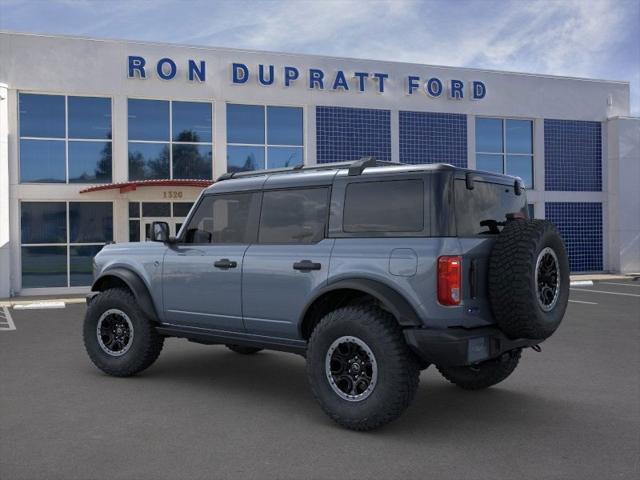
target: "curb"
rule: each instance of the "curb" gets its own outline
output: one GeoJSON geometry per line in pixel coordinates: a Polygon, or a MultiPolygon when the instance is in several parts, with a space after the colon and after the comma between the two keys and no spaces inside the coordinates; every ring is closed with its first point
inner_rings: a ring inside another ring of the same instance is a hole
{"type": "MultiPolygon", "coordinates": [[[[12,307],[10,308],[20,307],[17,309],[42,308],[53,308],[48,306],[42,306],[48,304],[85,304],[86,302],[85,298],[54,298],[56,299],[38,300],[35,299],[31,300],[16,300],[0,301],[0,307],[12,307]],[[28,307],[31,305],[38,305],[38,307],[28,307]]],[[[58,309],[63,307],[54,307],[58,309]]]]}
{"type": "Polygon", "coordinates": [[[578,280],[574,281],[571,281],[570,283],[570,287],[585,286],[593,286],[593,281],[589,280],[578,280]]]}
{"type": "Polygon", "coordinates": [[[46,301],[42,302],[38,302],[18,304],[13,306],[13,310],[19,310],[52,309],[58,309],[65,308],[66,306],[65,302],[59,301],[46,301]]]}

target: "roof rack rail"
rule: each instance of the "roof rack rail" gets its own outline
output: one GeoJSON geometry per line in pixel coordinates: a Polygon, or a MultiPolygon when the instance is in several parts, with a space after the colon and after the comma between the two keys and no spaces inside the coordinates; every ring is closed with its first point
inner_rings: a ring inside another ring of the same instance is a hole
{"type": "Polygon", "coordinates": [[[230,179],[233,178],[235,172],[225,172],[216,179],[216,183],[217,182],[230,179]]]}
{"type": "Polygon", "coordinates": [[[346,162],[336,162],[323,164],[309,165],[300,164],[290,167],[242,172],[228,172],[223,174],[217,178],[216,182],[222,181],[230,179],[241,178],[279,173],[294,173],[300,171],[311,171],[332,170],[344,168],[349,168],[349,175],[360,175],[365,168],[377,166],[382,166],[403,165],[395,162],[381,161],[374,158],[376,157],[364,157],[359,160],[346,162]]]}
{"type": "Polygon", "coordinates": [[[368,157],[363,157],[359,160],[355,161],[349,166],[348,173],[349,176],[356,176],[361,175],[364,170],[368,167],[372,167],[379,166],[377,161],[375,157],[370,156],[368,157]]]}

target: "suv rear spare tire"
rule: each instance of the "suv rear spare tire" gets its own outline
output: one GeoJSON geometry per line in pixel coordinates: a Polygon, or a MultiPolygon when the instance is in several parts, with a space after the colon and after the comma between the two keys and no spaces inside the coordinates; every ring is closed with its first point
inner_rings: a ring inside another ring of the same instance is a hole
{"type": "Polygon", "coordinates": [[[512,338],[546,339],[557,329],[565,313],[569,294],[569,264],[566,249],[558,231],[551,222],[544,220],[514,220],[507,222],[494,245],[489,262],[489,295],[493,312],[499,327],[508,336],[512,338]]]}

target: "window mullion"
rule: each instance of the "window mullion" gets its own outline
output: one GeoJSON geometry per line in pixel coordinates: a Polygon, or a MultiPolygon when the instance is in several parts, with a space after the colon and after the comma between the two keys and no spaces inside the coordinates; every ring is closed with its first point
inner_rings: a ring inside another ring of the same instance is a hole
{"type": "Polygon", "coordinates": [[[503,137],[503,169],[502,173],[506,175],[507,150],[506,147],[507,140],[506,142],[506,119],[502,119],[503,137]]]}
{"type": "Polygon", "coordinates": [[[267,112],[268,108],[265,104],[263,107],[264,111],[264,146],[263,144],[264,151],[265,165],[265,169],[267,169],[269,164],[268,153],[268,147],[267,149],[268,141],[268,136],[267,138],[268,131],[268,127],[267,123],[268,121],[267,112]]]}
{"type": "Polygon", "coordinates": [[[65,155],[65,183],[69,185],[69,146],[68,115],[68,96],[65,96],[65,155]]]}
{"type": "Polygon", "coordinates": [[[173,180],[173,147],[172,149],[173,136],[172,113],[173,101],[169,101],[169,125],[170,129],[169,134],[169,162],[170,160],[169,169],[169,178],[173,180]]]}
{"type": "Polygon", "coordinates": [[[70,202],[68,201],[64,203],[66,203],[66,257],[67,263],[66,261],[67,273],[67,287],[70,287],[70,246],[69,248],[70,240],[70,219],[69,214],[70,202]]]}

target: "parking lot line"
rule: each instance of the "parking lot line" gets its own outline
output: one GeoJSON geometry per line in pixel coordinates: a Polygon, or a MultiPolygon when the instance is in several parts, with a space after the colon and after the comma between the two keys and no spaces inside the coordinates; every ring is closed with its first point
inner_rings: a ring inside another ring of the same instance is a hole
{"type": "Polygon", "coordinates": [[[613,292],[597,290],[580,288],[572,288],[570,289],[576,291],[589,292],[607,294],[624,296],[639,297],[640,299],[640,294],[635,294],[619,292],[613,292]]]}
{"type": "Polygon", "coordinates": [[[571,300],[570,298],[569,302],[575,303],[586,304],[597,305],[597,303],[595,302],[583,301],[575,300],[571,300]]]}
{"type": "Polygon", "coordinates": [[[0,309],[0,331],[9,331],[16,330],[15,323],[14,323],[10,313],[6,306],[2,306],[0,309]]]}
{"type": "Polygon", "coordinates": [[[613,285],[623,286],[640,288],[640,284],[623,283],[607,282],[599,282],[600,284],[613,285]]]}

